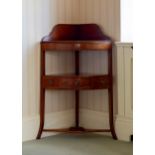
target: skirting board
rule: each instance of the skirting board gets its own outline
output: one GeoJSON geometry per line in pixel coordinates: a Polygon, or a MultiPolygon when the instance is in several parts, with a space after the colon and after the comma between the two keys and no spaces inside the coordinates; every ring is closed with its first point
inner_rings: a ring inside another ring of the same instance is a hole
{"type": "Polygon", "coordinates": [[[128,117],[125,117],[117,115],[115,123],[116,134],[117,134],[119,140],[130,141],[130,139],[131,141],[130,136],[133,135],[133,119],[128,117]]]}
{"type": "MultiPolygon", "coordinates": [[[[109,124],[108,113],[99,112],[86,109],[81,109],[80,112],[80,124],[82,127],[91,128],[99,128],[97,129],[105,128],[109,128],[109,124]]],[[[45,118],[45,128],[50,128],[69,127],[74,125],[74,110],[67,110],[69,111],[58,112],[54,112],[46,115],[45,118]]],[[[133,134],[132,129],[132,118],[127,118],[119,116],[115,116],[114,121],[116,133],[119,140],[129,141],[130,139],[130,135],[133,134]]],[[[35,117],[34,117],[23,119],[23,123],[22,127],[23,131],[23,138],[22,136],[23,141],[25,141],[35,139],[39,128],[39,116],[35,117]]],[[[56,134],[57,133],[43,133],[42,137],[48,136],[56,134]]],[[[108,135],[112,136],[110,134],[102,133],[108,135]]]]}
{"type": "MultiPolygon", "coordinates": [[[[104,112],[99,112],[85,109],[81,109],[83,110],[80,110],[80,125],[87,128],[96,128],[100,129],[105,128],[109,128],[109,122],[108,113],[104,112]]],[[[133,134],[133,124],[132,118],[129,118],[116,115],[114,118],[114,124],[117,136],[119,140],[128,141],[130,141],[130,135],[133,134]]],[[[112,136],[111,135],[111,134],[102,133],[108,135],[112,136]]]]}
{"type": "MultiPolygon", "coordinates": [[[[55,112],[48,114],[45,115],[45,128],[57,128],[73,126],[74,124],[74,111],[72,110],[66,110],[68,111],[56,112],[55,112]]],[[[36,138],[39,127],[39,119],[40,121],[39,115],[35,117],[25,118],[23,118],[22,125],[22,141],[26,141],[35,139],[36,138]]],[[[44,133],[43,132],[42,137],[51,136],[49,135],[54,135],[57,133],[53,133],[49,132],[50,133],[44,133]]]]}

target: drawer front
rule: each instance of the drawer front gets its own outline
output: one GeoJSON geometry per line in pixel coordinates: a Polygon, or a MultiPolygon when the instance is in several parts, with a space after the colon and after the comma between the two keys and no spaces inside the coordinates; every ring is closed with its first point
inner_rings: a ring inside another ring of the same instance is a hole
{"type": "Polygon", "coordinates": [[[77,76],[70,77],[52,76],[54,77],[50,76],[51,77],[46,76],[48,77],[43,77],[42,82],[44,88],[51,89],[71,89],[76,90],[93,89],[102,89],[109,88],[110,86],[111,79],[107,76],[85,77],[75,77],[77,76]]]}
{"type": "Polygon", "coordinates": [[[76,89],[74,90],[83,89],[90,89],[91,87],[91,80],[88,78],[80,77],[82,78],[76,77],[44,77],[43,80],[43,87],[49,89],[47,88],[52,89],[76,89]]]}
{"type": "Polygon", "coordinates": [[[74,89],[75,85],[75,78],[71,78],[67,77],[69,78],[59,77],[49,77],[51,78],[45,77],[47,78],[43,78],[43,86],[44,88],[55,89],[74,89]]]}
{"type": "Polygon", "coordinates": [[[107,76],[103,77],[96,77],[92,78],[91,83],[91,85],[93,89],[103,89],[111,87],[110,86],[111,81],[109,77],[107,76]]]}
{"type": "Polygon", "coordinates": [[[111,42],[101,42],[103,43],[100,42],[96,43],[98,42],[94,43],[88,43],[80,44],[79,49],[84,50],[97,50],[95,49],[100,50],[104,50],[102,49],[107,50],[110,48],[111,48],[111,42]]]}
{"type": "Polygon", "coordinates": [[[86,77],[82,77],[78,80],[80,81],[78,88],[81,89],[91,89],[91,82],[90,78],[86,77]]]}

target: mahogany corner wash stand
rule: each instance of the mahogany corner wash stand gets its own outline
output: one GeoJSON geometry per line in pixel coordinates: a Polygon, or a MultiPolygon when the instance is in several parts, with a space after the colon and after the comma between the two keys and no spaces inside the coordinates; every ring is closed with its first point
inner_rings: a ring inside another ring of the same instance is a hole
{"type": "Polygon", "coordinates": [[[113,121],[113,93],[112,70],[112,42],[110,38],[103,34],[98,25],[94,24],[59,24],[54,27],[52,31],[49,35],[44,37],[41,42],[41,77],[40,100],[40,127],[38,132],[37,139],[40,139],[42,132],[111,132],[113,139],[117,139],[114,128],[113,121]],[[45,101],[45,89],[71,90],[75,90],[75,125],[74,127],[59,129],[44,129],[44,125],[45,101]],[[79,126],[79,90],[88,90],[90,89],[94,90],[97,89],[108,89],[109,109],[109,119],[110,129],[86,129],[79,126]],[[45,55],[46,51],[53,51],[73,51],[75,54],[75,75],[45,75],[45,55]],[[98,50],[102,52],[108,52],[108,75],[80,75],[79,69],[79,52],[82,50],[98,50]]]}

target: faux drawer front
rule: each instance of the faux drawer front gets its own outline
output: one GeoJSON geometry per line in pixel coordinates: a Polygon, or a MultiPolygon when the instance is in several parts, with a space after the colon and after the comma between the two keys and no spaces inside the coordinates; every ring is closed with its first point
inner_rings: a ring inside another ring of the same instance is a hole
{"type": "Polygon", "coordinates": [[[101,89],[108,88],[110,85],[110,81],[111,81],[108,76],[92,76],[94,77],[89,76],[83,77],[85,76],[73,76],[69,77],[61,76],[44,76],[42,80],[43,86],[44,88],[51,89],[67,89],[82,90],[87,89],[101,89]]]}
{"type": "Polygon", "coordinates": [[[91,83],[90,78],[86,77],[75,77],[77,76],[69,77],[63,77],[57,76],[59,77],[55,77],[49,76],[51,77],[46,76],[48,77],[43,77],[43,87],[49,89],[47,88],[52,89],[90,89],[91,87],[91,83]]]}
{"type": "Polygon", "coordinates": [[[74,89],[76,84],[76,78],[72,77],[59,77],[61,76],[57,77],[53,77],[51,76],[49,77],[44,77],[43,80],[43,87],[49,89],[47,88],[52,89],[74,89]]]}
{"type": "Polygon", "coordinates": [[[91,82],[92,89],[105,89],[110,87],[111,82],[111,78],[110,78],[107,76],[102,76],[98,77],[92,77],[91,82]]]}

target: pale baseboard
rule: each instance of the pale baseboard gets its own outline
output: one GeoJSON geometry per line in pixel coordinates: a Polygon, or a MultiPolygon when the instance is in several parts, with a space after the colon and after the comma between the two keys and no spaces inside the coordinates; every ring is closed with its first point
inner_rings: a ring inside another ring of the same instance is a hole
{"type": "MultiPolygon", "coordinates": [[[[89,128],[96,128],[100,129],[105,128],[109,128],[109,124],[108,113],[99,112],[91,110],[85,109],[81,109],[80,112],[80,124],[82,127],[89,128]]],[[[68,110],[66,111],[59,112],[55,112],[48,114],[46,114],[45,123],[45,128],[53,128],[70,127],[74,125],[74,110],[68,110]]],[[[129,141],[130,140],[130,136],[133,132],[132,131],[132,118],[127,118],[119,116],[115,116],[114,121],[116,133],[119,140],[129,141]]],[[[39,116],[37,116],[35,117],[27,118],[23,119],[23,127],[22,125],[23,131],[23,141],[25,141],[35,139],[39,128],[39,116]]],[[[43,133],[42,137],[52,135],[57,133],[43,133]]],[[[103,134],[111,136],[111,134],[103,133],[103,134]]]]}
{"type": "Polygon", "coordinates": [[[130,141],[130,136],[133,135],[133,121],[131,117],[124,117],[117,115],[115,123],[115,127],[117,135],[119,139],[119,140],[130,141]]]}
{"type": "MultiPolygon", "coordinates": [[[[88,128],[96,128],[100,129],[105,128],[109,128],[109,122],[108,113],[99,112],[85,109],[81,109],[83,110],[80,110],[81,114],[80,118],[81,126],[88,128]]],[[[132,118],[123,117],[116,115],[114,118],[114,124],[116,133],[119,140],[128,141],[130,141],[130,135],[134,133],[133,132],[132,118]]],[[[112,136],[110,135],[112,134],[103,133],[103,134],[112,136]]]]}
{"type": "MultiPolygon", "coordinates": [[[[48,114],[45,115],[45,128],[58,128],[69,127],[74,125],[74,111],[72,110],[66,110],[68,111],[56,112],[55,112],[48,114]]],[[[23,134],[22,140],[25,141],[32,140],[36,138],[39,127],[39,115],[35,117],[23,118],[22,125],[22,136],[23,134]]],[[[57,133],[52,133],[48,132],[50,133],[43,133],[42,136],[43,137],[52,135],[57,133]]]]}

